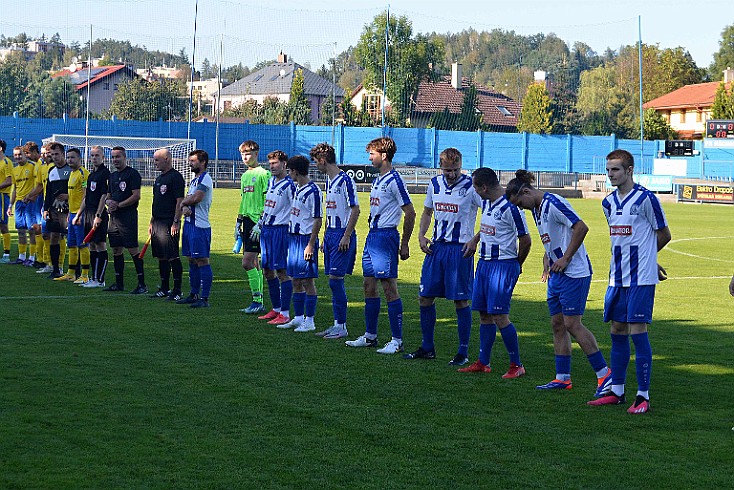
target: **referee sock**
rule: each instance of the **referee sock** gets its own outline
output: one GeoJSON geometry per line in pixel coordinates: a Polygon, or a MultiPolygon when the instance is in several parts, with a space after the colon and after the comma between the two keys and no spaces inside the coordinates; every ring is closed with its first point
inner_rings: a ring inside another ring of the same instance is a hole
{"type": "Polygon", "coordinates": [[[306,292],[297,292],[293,294],[294,316],[296,318],[302,317],[304,314],[305,305],[306,297],[306,292]]]}
{"type": "Polygon", "coordinates": [[[277,277],[267,280],[269,295],[271,301],[272,309],[278,311],[280,310],[281,306],[281,301],[280,282],[277,277]]]}
{"type": "Polygon", "coordinates": [[[168,292],[170,289],[170,283],[171,263],[167,260],[159,260],[160,287],[161,291],[168,292]]]}
{"type": "Polygon", "coordinates": [[[200,291],[201,281],[200,267],[194,262],[189,262],[189,278],[191,291],[191,295],[198,296],[200,291]]]}
{"type": "Polygon", "coordinates": [[[496,331],[497,327],[496,324],[480,324],[480,340],[479,361],[486,366],[490,366],[491,354],[496,335],[496,331]]]}
{"type": "Polygon", "coordinates": [[[250,288],[251,293],[253,297],[253,301],[256,302],[262,303],[262,274],[260,270],[256,268],[254,268],[246,271],[250,288]]]}
{"type": "Polygon", "coordinates": [[[98,252],[95,250],[90,250],[90,279],[96,281],[98,276],[98,252]]]}
{"type": "Polygon", "coordinates": [[[463,307],[465,308],[456,309],[459,343],[459,347],[457,353],[466,357],[468,357],[468,347],[470,339],[472,323],[472,314],[470,306],[463,307]]]}
{"type": "Polygon", "coordinates": [[[115,273],[115,282],[119,289],[124,288],[124,274],[125,262],[124,257],[121,253],[120,255],[113,255],[113,265],[115,273]]]}
{"type": "Polygon", "coordinates": [[[435,303],[428,306],[419,306],[420,314],[420,324],[422,336],[422,342],[421,346],[424,350],[429,351],[433,350],[435,348],[434,341],[434,335],[436,319],[436,308],[435,303]]]}
{"type": "Polygon", "coordinates": [[[649,390],[650,380],[652,361],[653,361],[652,356],[651,345],[649,341],[649,337],[647,332],[630,335],[635,346],[635,356],[636,372],[639,391],[646,392],[649,390]]]}
{"type": "Polygon", "coordinates": [[[105,282],[105,274],[109,259],[108,252],[106,249],[98,252],[98,263],[97,278],[98,282],[103,283],[105,282]]]}
{"type": "Polygon", "coordinates": [[[520,360],[519,347],[519,342],[517,333],[514,324],[510,323],[507,327],[500,329],[500,333],[509,356],[510,362],[518,366],[522,365],[520,360]]]}
{"type": "Polygon", "coordinates": [[[209,297],[211,288],[213,281],[213,272],[210,264],[206,264],[206,265],[199,267],[199,273],[201,280],[201,298],[207,301],[209,297]]]}
{"type": "Polygon", "coordinates": [[[179,293],[182,291],[182,283],[183,269],[180,257],[176,257],[175,259],[169,261],[171,272],[172,270],[173,282],[173,290],[179,293]]]}
{"type": "Polygon", "coordinates": [[[281,282],[280,287],[281,294],[280,301],[280,310],[282,315],[286,317],[290,317],[290,308],[291,300],[293,293],[292,280],[281,282]]]}
{"type": "Polygon", "coordinates": [[[402,300],[399,298],[395,300],[387,303],[388,311],[388,317],[389,319],[392,337],[395,339],[402,339],[403,308],[402,300]]]}
{"type": "Polygon", "coordinates": [[[366,333],[369,334],[368,337],[373,339],[377,337],[378,321],[381,305],[381,300],[380,296],[375,298],[365,298],[365,321],[366,333]]]}
{"type": "Polygon", "coordinates": [[[59,261],[60,261],[60,244],[50,244],[49,251],[50,249],[50,258],[54,273],[59,273],[60,271],[59,261]]]}
{"type": "Polygon", "coordinates": [[[569,381],[571,378],[571,355],[555,355],[556,379],[563,381],[569,381]]]}
{"type": "Polygon", "coordinates": [[[136,271],[138,279],[138,286],[145,286],[144,273],[144,260],[139,256],[141,255],[137,254],[132,257],[133,261],[136,271]]]}
{"type": "Polygon", "coordinates": [[[332,307],[334,318],[339,325],[346,324],[347,318],[347,298],[344,280],[343,278],[341,279],[329,279],[329,286],[332,292],[332,307]]]}

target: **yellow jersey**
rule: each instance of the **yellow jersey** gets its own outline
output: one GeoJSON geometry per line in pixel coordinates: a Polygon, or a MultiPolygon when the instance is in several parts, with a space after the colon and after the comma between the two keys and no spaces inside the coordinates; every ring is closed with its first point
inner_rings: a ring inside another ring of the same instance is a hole
{"type": "Polygon", "coordinates": [[[68,179],[69,211],[71,213],[77,213],[85,196],[85,192],[89,173],[87,169],[82,166],[77,170],[72,171],[68,179]]]}
{"type": "MultiPolygon", "coordinates": [[[[13,167],[12,162],[9,157],[5,156],[0,161],[0,183],[3,183],[10,176],[12,181],[12,173],[13,167]]],[[[0,194],[11,194],[12,190],[12,185],[7,187],[0,190],[0,194]]]]}
{"type": "Polygon", "coordinates": [[[16,200],[20,200],[26,197],[36,186],[36,182],[34,165],[27,162],[27,163],[13,167],[12,174],[14,187],[15,185],[16,200]]]}
{"type": "Polygon", "coordinates": [[[43,189],[43,193],[45,196],[46,187],[48,179],[48,174],[52,164],[46,163],[39,159],[39,161],[35,163],[36,185],[41,185],[43,189]]]}

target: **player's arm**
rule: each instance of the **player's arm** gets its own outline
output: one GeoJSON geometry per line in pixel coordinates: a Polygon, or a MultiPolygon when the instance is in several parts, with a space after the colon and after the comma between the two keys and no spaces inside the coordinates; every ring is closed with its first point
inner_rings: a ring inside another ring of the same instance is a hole
{"type": "Polygon", "coordinates": [[[176,235],[180,232],[181,210],[182,205],[183,197],[179,197],[176,201],[176,208],[173,222],[170,229],[171,235],[176,235]]]}
{"type": "Polygon", "coordinates": [[[403,224],[403,232],[401,237],[400,254],[401,260],[407,260],[409,257],[409,242],[414,228],[416,215],[412,202],[409,203],[401,207],[404,213],[403,224]]]}
{"type": "Polygon", "coordinates": [[[547,282],[548,279],[550,274],[550,262],[547,253],[543,252],[543,271],[541,277],[541,282],[547,282]]]}
{"type": "Polygon", "coordinates": [[[86,187],[86,183],[81,189],[81,202],[80,207],[75,216],[72,222],[73,225],[78,226],[81,220],[82,214],[85,208],[86,187]]]}
{"type": "Polygon", "coordinates": [[[518,261],[521,267],[521,268],[528,256],[531,246],[532,241],[529,233],[518,237],[518,261]]]}
{"type": "Polygon", "coordinates": [[[462,248],[463,252],[463,257],[468,257],[475,254],[478,245],[480,240],[480,232],[478,232],[468,241],[466,242],[462,248]]]}
{"type": "Polygon", "coordinates": [[[203,200],[205,196],[205,191],[198,189],[195,192],[183,198],[180,204],[180,214],[188,217],[191,213],[191,208],[203,200]]]}
{"type": "Polygon", "coordinates": [[[360,213],[360,208],[358,204],[350,207],[350,216],[344,233],[339,244],[339,250],[343,252],[344,251],[348,250],[352,234],[356,228],[356,224],[357,224],[360,213]]]}
{"type": "Polygon", "coordinates": [[[133,206],[140,201],[141,196],[141,192],[140,188],[131,190],[131,196],[124,200],[117,203],[117,208],[123,208],[133,206]]]}
{"type": "Polygon", "coordinates": [[[575,254],[583,243],[584,239],[588,232],[589,228],[582,220],[579,220],[571,227],[572,233],[570,242],[568,247],[562,256],[553,263],[550,268],[550,272],[562,272],[568,265],[575,254]]]}
{"type": "Polygon", "coordinates": [[[433,209],[428,207],[424,206],[422,214],[419,223],[419,242],[420,248],[424,253],[428,254],[432,253],[430,246],[432,242],[425,236],[430,226],[431,220],[433,213],[433,209]]]}
{"type": "Polygon", "coordinates": [[[309,238],[309,241],[304,250],[304,259],[308,261],[313,259],[315,250],[315,246],[322,224],[322,217],[317,217],[313,219],[312,231],[309,238]]]}
{"type": "MultiPolygon", "coordinates": [[[[656,229],[657,250],[659,251],[663,249],[670,241],[672,237],[670,232],[669,227],[666,226],[657,230],[656,229]]],[[[658,263],[658,277],[660,281],[667,279],[667,271],[658,263]]]]}
{"type": "Polygon", "coordinates": [[[14,186],[11,196],[10,203],[7,211],[7,215],[9,216],[13,216],[14,211],[14,207],[16,200],[17,197],[16,192],[16,187],[14,186]]]}
{"type": "Polygon", "coordinates": [[[8,175],[2,183],[0,183],[0,190],[10,187],[12,184],[12,180],[11,176],[8,175]]]}

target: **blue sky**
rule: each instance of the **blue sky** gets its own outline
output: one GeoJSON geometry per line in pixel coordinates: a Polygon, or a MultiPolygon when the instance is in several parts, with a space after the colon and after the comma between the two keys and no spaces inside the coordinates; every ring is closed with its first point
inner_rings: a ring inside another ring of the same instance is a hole
{"type": "MultiPolygon", "coordinates": [[[[455,0],[446,2],[424,0],[395,0],[389,4],[392,14],[408,16],[412,21],[414,32],[458,32],[471,27],[478,31],[496,29],[512,30],[520,34],[553,33],[570,44],[582,40],[598,52],[636,42],[638,37],[638,15],[642,16],[642,42],[668,47],[684,46],[700,67],[707,67],[718,49],[721,32],[726,25],[734,23],[734,17],[722,11],[722,1],[699,0],[695,2],[676,0],[618,1],[546,0],[504,1],[455,0]]],[[[295,1],[289,0],[198,0],[196,66],[205,58],[228,66],[240,62],[251,66],[262,59],[273,59],[281,49],[296,59],[315,67],[357,42],[362,27],[387,6],[388,2],[328,0],[295,1]]],[[[0,17],[0,33],[10,37],[24,31],[31,36],[58,32],[65,42],[89,40],[90,23],[94,37],[122,39],[150,48],[176,52],[183,48],[191,56],[194,22],[195,0],[3,0],[4,11],[13,15],[0,17]]]]}

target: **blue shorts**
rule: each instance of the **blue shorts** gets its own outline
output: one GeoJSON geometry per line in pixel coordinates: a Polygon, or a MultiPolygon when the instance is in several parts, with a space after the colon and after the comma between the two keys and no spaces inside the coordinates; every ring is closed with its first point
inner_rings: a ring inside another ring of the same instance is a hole
{"type": "Polygon", "coordinates": [[[472,298],[474,277],[473,256],[463,257],[463,244],[455,243],[438,242],[432,244],[431,249],[433,253],[425,256],[422,268],[419,293],[420,297],[439,297],[451,300],[468,300],[472,298]]]}
{"type": "Polygon", "coordinates": [[[476,269],[472,301],[472,310],[492,314],[509,314],[512,294],[520,273],[520,264],[515,258],[505,260],[479,260],[476,269]]]}
{"type": "Polygon", "coordinates": [[[384,228],[382,229],[371,229],[367,236],[363,253],[362,261],[363,277],[374,277],[378,279],[397,278],[398,272],[398,257],[400,237],[396,228],[384,228]]]}
{"type": "Polygon", "coordinates": [[[356,232],[353,232],[350,238],[349,248],[343,252],[339,250],[339,244],[344,234],[344,229],[327,228],[324,237],[324,274],[338,277],[343,277],[348,274],[352,275],[356,260],[357,239],[356,232]]]}
{"type": "Polygon", "coordinates": [[[288,225],[280,225],[274,226],[270,225],[266,225],[262,227],[260,238],[260,242],[261,262],[264,269],[275,270],[281,270],[286,269],[287,264],[289,237],[288,230],[288,225]]]}
{"type": "Polygon", "coordinates": [[[182,241],[182,255],[193,259],[210,257],[211,237],[211,228],[199,228],[188,222],[184,222],[182,241]]]}
{"type": "Polygon", "coordinates": [[[551,273],[547,287],[547,303],[551,317],[561,312],[565,316],[578,316],[584,313],[591,282],[591,276],[579,278],[571,278],[562,273],[551,273]]]}
{"type": "Polygon", "coordinates": [[[0,193],[0,211],[2,211],[2,215],[0,215],[0,224],[9,224],[9,218],[7,212],[10,206],[10,194],[0,193]]]}
{"type": "Polygon", "coordinates": [[[35,224],[43,225],[45,221],[43,217],[43,206],[44,202],[43,195],[39,195],[34,204],[35,224]]]}
{"type": "Polygon", "coordinates": [[[645,285],[641,286],[621,287],[608,287],[605,297],[603,322],[614,321],[624,323],[651,323],[654,303],[655,289],[655,285],[645,285]]]}
{"type": "Polygon", "coordinates": [[[304,251],[310,240],[310,235],[289,234],[288,260],[286,270],[287,275],[293,278],[318,278],[318,249],[319,245],[317,239],[314,245],[314,254],[312,259],[308,261],[304,259],[304,251]]]}
{"type": "Polygon", "coordinates": [[[69,215],[67,233],[67,247],[76,247],[81,248],[89,246],[83,243],[85,237],[84,228],[84,221],[83,216],[80,220],[79,225],[72,225],[72,222],[77,213],[70,213],[69,215]]]}
{"type": "Polygon", "coordinates": [[[25,203],[21,201],[15,201],[15,225],[17,230],[26,230],[32,227],[35,223],[34,203],[25,203]]]}

